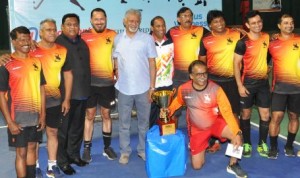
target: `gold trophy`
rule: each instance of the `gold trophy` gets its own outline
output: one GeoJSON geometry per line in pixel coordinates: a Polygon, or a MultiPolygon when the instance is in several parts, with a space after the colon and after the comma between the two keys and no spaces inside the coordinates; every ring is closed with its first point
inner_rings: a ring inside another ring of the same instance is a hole
{"type": "MultiPolygon", "coordinates": [[[[173,90],[167,90],[157,91],[153,93],[152,98],[155,103],[161,108],[168,108],[168,107],[171,103],[173,97],[176,91],[175,87],[173,90]]],[[[176,130],[175,121],[169,118],[168,117],[166,112],[165,112],[161,114],[163,116],[159,118],[157,122],[159,126],[160,134],[160,135],[164,135],[175,134],[176,130]]]]}

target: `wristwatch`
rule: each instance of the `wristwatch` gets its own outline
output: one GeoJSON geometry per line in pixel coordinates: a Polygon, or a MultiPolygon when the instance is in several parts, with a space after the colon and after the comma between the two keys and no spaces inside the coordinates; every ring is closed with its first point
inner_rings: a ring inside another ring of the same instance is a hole
{"type": "Polygon", "coordinates": [[[238,131],[236,135],[242,136],[242,131],[238,131]]]}

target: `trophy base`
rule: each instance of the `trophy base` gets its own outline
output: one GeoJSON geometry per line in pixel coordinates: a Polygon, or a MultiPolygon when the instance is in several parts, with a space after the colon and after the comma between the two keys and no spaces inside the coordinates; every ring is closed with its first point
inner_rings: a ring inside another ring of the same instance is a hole
{"type": "Polygon", "coordinates": [[[163,122],[159,119],[157,122],[159,127],[161,137],[163,135],[168,135],[175,134],[176,132],[176,126],[175,121],[171,119],[171,120],[167,122],[168,123],[163,122]]]}

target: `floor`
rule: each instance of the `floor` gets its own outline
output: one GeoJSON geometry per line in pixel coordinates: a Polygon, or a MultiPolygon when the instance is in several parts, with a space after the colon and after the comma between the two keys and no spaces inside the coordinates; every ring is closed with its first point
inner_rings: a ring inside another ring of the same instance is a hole
{"type": "MultiPolygon", "coordinates": [[[[137,127],[137,119],[132,119],[132,130],[131,128],[132,135],[131,140],[133,151],[130,157],[129,165],[119,165],[118,160],[110,161],[102,156],[103,143],[102,142],[102,136],[100,131],[102,127],[101,122],[95,122],[95,128],[92,152],[93,161],[87,166],[82,168],[74,166],[74,167],[78,173],[72,176],[66,176],[64,177],[82,178],[80,177],[99,178],[97,177],[108,178],[118,177],[127,178],[146,178],[147,174],[145,168],[145,162],[136,155],[136,146],[138,141],[136,125],[137,127]]],[[[251,158],[242,158],[240,165],[247,171],[249,175],[248,177],[259,178],[279,178],[283,177],[294,178],[299,177],[299,172],[300,158],[296,157],[290,158],[284,156],[283,149],[284,139],[279,139],[279,146],[280,152],[277,160],[272,160],[260,157],[256,151],[256,139],[258,136],[258,129],[253,125],[252,130],[253,153],[251,158]]],[[[222,146],[222,150],[214,154],[206,154],[206,163],[200,171],[192,170],[189,158],[186,164],[186,170],[184,176],[178,176],[178,178],[197,178],[201,177],[218,178],[229,178],[234,176],[226,172],[226,168],[229,159],[224,155],[227,143],[223,143],[222,146]]],[[[7,135],[5,127],[1,126],[0,129],[0,153],[1,157],[0,162],[1,167],[0,172],[1,178],[8,178],[15,177],[14,162],[15,156],[14,151],[9,149],[7,145],[7,135]]],[[[113,120],[113,135],[112,146],[119,155],[118,134],[118,120],[113,120]]],[[[47,162],[47,148],[44,142],[40,148],[40,160],[41,168],[45,170],[47,162]]],[[[179,127],[186,135],[185,123],[183,118],[179,123],[179,127]]],[[[0,118],[0,125],[5,125],[2,118],[0,118]]],[[[300,149],[300,146],[295,145],[296,150],[300,149]]]]}

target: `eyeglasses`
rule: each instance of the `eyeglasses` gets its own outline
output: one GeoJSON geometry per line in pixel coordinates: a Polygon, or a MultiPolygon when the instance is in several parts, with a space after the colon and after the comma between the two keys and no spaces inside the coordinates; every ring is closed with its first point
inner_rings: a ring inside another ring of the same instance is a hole
{"type": "Polygon", "coordinates": [[[207,77],[208,76],[208,72],[204,72],[202,73],[193,73],[194,76],[199,77],[207,77]]]}

